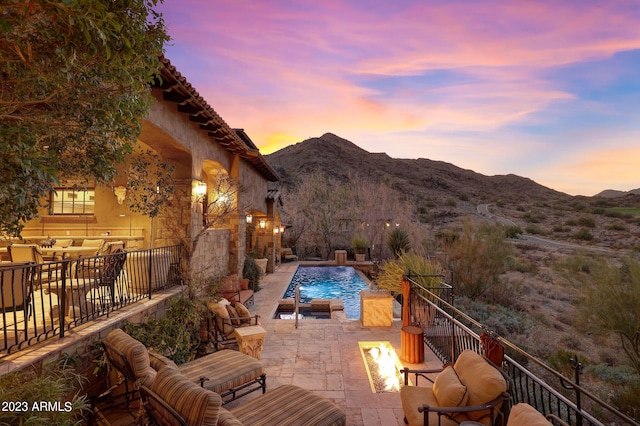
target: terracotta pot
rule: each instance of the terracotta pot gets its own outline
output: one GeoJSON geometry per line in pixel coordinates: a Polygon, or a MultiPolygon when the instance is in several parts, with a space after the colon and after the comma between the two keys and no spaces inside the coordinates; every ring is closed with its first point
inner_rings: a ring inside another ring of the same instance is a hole
{"type": "Polygon", "coordinates": [[[248,290],[249,288],[249,280],[247,279],[242,279],[239,281],[240,285],[240,289],[243,290],[248,290]]]}

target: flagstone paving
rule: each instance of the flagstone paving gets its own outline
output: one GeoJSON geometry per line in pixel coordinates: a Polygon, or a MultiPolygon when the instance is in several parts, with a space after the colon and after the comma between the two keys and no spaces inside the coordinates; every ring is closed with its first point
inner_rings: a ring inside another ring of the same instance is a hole
{"type": "MultiPolygon", "coordinates": [[[[373,393],[358,343],[364,341],[389,341],[399,356],[401,322],[393,321],[392,327],[362,327],[359,320],[339,319],[301,319],[296,329],[294,320],[272,319],[277,307],[277,302],[282,296],[298,264],[287,263],[280,266],[276,272],[263,277],[260,291],[254,294],[255,302],[251,313],[260,315],[260,324],[267,332],[261,358],[265,365],[267,377],[267,392],[283,384],[293,384],[316,392],[332,400],[345,411],[348,425],[359,426],[404,425],[399,393],[373,393]]],[[[425,350],[425,364],[402,364],[412,368],[436,368],[442,365],[429,350],[425,350]]],[[[224,406],[228,408],[243,404],[258,396],[260,392],[254,392],[224,406]]],[[[133,425],[130,415],[113,421],[114,415],[107,415],[112,425],[133,425]]]]}

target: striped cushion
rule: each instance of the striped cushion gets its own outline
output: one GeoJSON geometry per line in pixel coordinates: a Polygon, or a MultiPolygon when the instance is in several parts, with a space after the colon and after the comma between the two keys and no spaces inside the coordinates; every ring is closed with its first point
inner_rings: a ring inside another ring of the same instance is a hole
{"type": "MultiPolygon", "coordinates": [[[[209,425],[213,426],[217,424],[222,401],[220,396],[203,388],[187,379],[175,369],[167,366],[160,369],[150,389],[181,415],[188,425],[192,426],[209,425]]],[[[164,410],[160,404],[152,399],[149,402],[153,407],[160,424],[172,425],[176,423],[173,417],[164,410]]]]}
{"type": "Polygon", "coordinates": [[[262,363],[258,360],[250,356],[233,350],[225,349],[205,356],[179,366],[178,370],[191,381],[198,382],[200,377],[206,377],[210,379],[203,384],[206,388],[217,393],[222,393],[225,391],[249,382],[256,379],[264,373],[264,368],[262,363]]]}
{"type": "Polygon", "coordinates": [[[283,385],[242,405],[229,410],[242,424],[254,426],[270,426],[274,425],[283,426],[340,426],[346,424],[346,415],[338,406],[329,400],[311,391],[292,385],[283,385]]]}
{"type": "Polygon", "coordinates": [[[177,365],[170,359],[154,351],[149,351],[148,353],[150,365],[154,370],[159,371],[162,367],[167,365],[177,369],[177,365]]]}
{"type": "MultiPolygon", "coordinates": [[[[140,383],[146,386],[151,386],[156,374],[155,370],[151,368],[147,349],[143,344],[130,336],[120,329],[113,329],[107,336],[105,341],[117,351],[121,352],[126,358],[134,375],[136,380],[140,380],[140,383]]],[[[126,375],[126,370],[122,365],[119,354],[112,352],[108,345],[105,351],[111,363],[122,373],[126,375]]]]}
{"type": "Polygon", "coordinates": [[[218,426],[244,426],[236,417],[227,410],[225,408],[221,408],[220,410],[220,414],[218,420],[218,426]]]}

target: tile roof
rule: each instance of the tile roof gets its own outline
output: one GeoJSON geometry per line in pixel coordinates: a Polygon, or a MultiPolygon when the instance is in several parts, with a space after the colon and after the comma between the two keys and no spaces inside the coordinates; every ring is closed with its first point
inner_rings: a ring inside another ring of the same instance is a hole
{"type": "Polygon", "coordinates": [[[152,87],[157,88],[163,91],[163,100],[176,103],[178,111],[188,115],[190,121],[198,123],[201,130],[205,131],[214,142],[219,144],[229,151],[248,161],[267,181],[280,181],[279,175],[260,153],[256,146],[242,129],[232,129],[217,113],[167,58],[161,56],[160,80],[156,80],[152,87]]]}

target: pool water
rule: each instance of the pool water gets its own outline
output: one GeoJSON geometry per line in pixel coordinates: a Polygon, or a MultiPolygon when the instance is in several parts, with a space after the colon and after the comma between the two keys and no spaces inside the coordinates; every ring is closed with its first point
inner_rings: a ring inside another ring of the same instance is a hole
{"type": "Polygon", "coordinates": [[[300,303],[309,303],[313,299],[326,299],[337,298],[342,300],[347,318],[356,319],[360,317],[360,298],[359,294],[360,290],[369,288],[367,284],[353,267],[341,266],[299,266],[290,283],[283,297],[294,299],[295,286],[299,284],[300,292],[300,303]]]}

